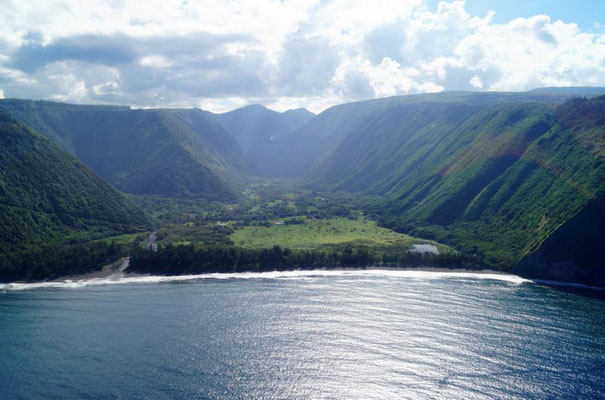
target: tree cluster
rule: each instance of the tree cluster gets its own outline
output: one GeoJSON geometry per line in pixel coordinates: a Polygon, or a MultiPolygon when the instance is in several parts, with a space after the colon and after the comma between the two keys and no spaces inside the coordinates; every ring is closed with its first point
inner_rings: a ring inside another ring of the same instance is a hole
{"type": "Polygon", "coordinates": [[[476,266],[473,259],[459,254],[447,254],[439,255],[412,253],[400,249],[391,251],[373,252],[365,248],[353,248],[348,246],[341,250],[313,251],[294,251],[276,246],[269,249],[246,249],[229,246],[206,246],[197,248],[193,245],[181,246],[168,245],[155,251],[140,249],[131,258],[129,270],[133,272],[172,275],[225,272],[278,271],[321,268],[362,268],[374,266],[390,267],[433,266],[455,268],[476,266]]]}
{"type": "Polygon", "coordinates": [[[109,244],[103,241],[72,245],[53,245],[16,254],[0,257],[0,282],[8,282],[20,280],[32,281],[58,277],[62,276],[86,273],[99,270],[102,265],[115,261],[128,252],[124,246],[114,243],[109,244]]]}

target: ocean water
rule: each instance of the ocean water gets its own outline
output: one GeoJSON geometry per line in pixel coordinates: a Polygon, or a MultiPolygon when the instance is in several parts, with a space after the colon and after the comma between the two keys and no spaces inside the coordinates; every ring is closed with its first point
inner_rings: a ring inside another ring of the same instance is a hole
{"type": "Polygon", "coordinates": [[[320,398],[347,399],[436,398],[453,399],[508,398],[605,398],[605,301],[544,286],[512,276],[402,271],[322,271],[202,276],[127,278],[111,282],[103,280],[46,285],[0,285],[0,399],[69,399],[195,399],[320,398]]]}

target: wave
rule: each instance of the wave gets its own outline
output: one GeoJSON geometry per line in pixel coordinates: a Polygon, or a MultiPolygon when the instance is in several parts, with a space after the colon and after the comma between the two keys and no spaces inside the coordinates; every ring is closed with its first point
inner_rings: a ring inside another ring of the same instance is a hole
{"type": "Polygon", "coordinates": [[[90,286],[125,284],[147,284],[214,279],[224,280],[229,279],[306,279],[320,277],[343,277],[370,276],[397,277],[421,280],[456,278],[469,279],[485,279],[502,281],[514,284],[519,284],[533,281],[514,275],[497,273],[442,271],[373,269],[365,269],[363,270],[307,270],[233,273],[212,273],[188,275],[165,276],[151,275],[130,275],[116,274],[108,277],[73,280],[53,281],[29,283],[14,283],[0,284],[0,291],[15,291],[37,289],[70,288],[78,288],[90,286]]]}

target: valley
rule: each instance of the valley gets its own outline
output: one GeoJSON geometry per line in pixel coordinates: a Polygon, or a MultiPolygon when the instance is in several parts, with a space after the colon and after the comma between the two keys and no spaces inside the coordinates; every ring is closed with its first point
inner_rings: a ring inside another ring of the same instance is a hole
{"type": "MultiPolygon", "coordinates": [[[[603,238],[602,203],[605,178],[605,99],[597,87],[573,90],[545,89],[521,93],[459,92],[395,97],[333,106],[317,116],[303,109],[279,113],[260,106],[250,106],[220,115],[194,109],[139,110],[112,106],[86,106],[12,99],[0,100],[0,108],[13,125],[18,121],[46,137],[44,144],[84,164],[131,209],[125,214],[115,214],[121,206],[97,203],[92,193],[63,190],[64,200],[48,199],[55,215],[63,215],[62,207],[77,207],[78,201],[89,207],[75,219],[19,220],[17,214],[6,214],[5,223],[28,226],[27,237],[15,235],[5,228],[2,248],[2,280],[55,278],[60,275],[86,272],[126,256],[133,256],[130,270],[151,273],[214,272],[325,267],[382,267],[435,266],[453,268],[488,268],[532,277],[602,284],[603,255],[597,250],[603,238]],[[95,212],[118,219],[109,228],[77,218],[95,219],[95,212]],[[157,248],[147,245],[152,231],[157,248]]],[[[10,180],[6,169],[2,171],[3,194],[27,191],[9,198],[1,204],[16,204],[31,195],[19,180],[10,180]]],[[[82,178],[74,176],[64,180],[48,176],[49,181],[82,185],[82,178]]],[[[23,167],[23,158],[12,161],[16,170],[23,167]]],[[[46,168],[64,175],[61,165],[46,168]]],[[[30,168],[44,168],[39,162],[30,168]]]]}
{"type": "Polygon", "coordinates": [[[605,1],[337,0],[315,1],[273,0],[191,0],[153,1],[4,0],[0,14],[0,399],[151,399],[156,400],[311,399],[605,399],[605,5],[605,1]]]}

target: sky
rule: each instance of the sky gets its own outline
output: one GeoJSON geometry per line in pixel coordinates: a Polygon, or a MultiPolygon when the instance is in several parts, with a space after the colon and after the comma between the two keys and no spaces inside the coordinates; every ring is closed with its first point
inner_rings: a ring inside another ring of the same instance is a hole
{"type": "Polygon", "coordinates": [[[340,0],[145,0],[0,0],[0,97],[42,99],[85,104],[118,104],[136,107],[198,107],[220,113],[255,102],[280,111],[304,106],[317,113],[335,104],[372,98],[449,90],[520,91],[547,86],[605,86],[605,0],[446,0],[384,0],[362,1],[340,0]]]}

